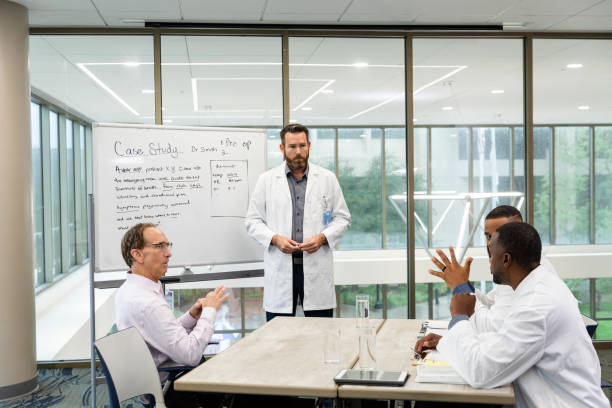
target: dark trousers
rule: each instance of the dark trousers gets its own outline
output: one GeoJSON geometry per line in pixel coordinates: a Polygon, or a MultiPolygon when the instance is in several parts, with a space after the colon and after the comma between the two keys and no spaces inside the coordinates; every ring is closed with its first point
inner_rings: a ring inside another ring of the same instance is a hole
{"type": "MultiPolygon", "coordinates": [[[[293,256],[293,298],[292,313],[278,313],[266,312],[266,321],[269,321],[277,316],[295,316],[297,304],[298,304],[298,298],[303,306],[304,288],[304,278],[302,258],[293,256]]],[[[333,317],[333,309],[322,309],[320,310],[314,310],[304,311],[304,315],[307,317],[333,317]]]]}

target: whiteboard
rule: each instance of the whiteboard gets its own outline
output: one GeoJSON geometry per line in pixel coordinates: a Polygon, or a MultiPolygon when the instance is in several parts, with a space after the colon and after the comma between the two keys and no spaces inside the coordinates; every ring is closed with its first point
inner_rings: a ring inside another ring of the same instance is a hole
{"type": "Polygon", "coordinates": [[[95,271],[125,270],[127,267],[121,255],[120,244],[124,233],[132,226],[141,222],[152,222],[160,227],[173,245],[169,266],[190,266],[194,265],[254,262],[263,260],[263,250],[246,232],[244,221],[250,197],[258,177],[266,170],[266,134],[262,129],[179,127],[113,124],[93,124],[93,154],[95,271]]]}

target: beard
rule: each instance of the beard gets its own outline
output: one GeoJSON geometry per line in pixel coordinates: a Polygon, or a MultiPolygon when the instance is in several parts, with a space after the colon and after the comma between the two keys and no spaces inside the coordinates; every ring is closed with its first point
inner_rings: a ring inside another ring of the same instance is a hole
{"type": "Polygon", "coordinates": [[[284,156],[288,167],[293,171],[300,171],[305,170],[306,167],[308,162],[309,155],[307,154],[304,156],[297,156],[292,159],[289,159],[285,154],[284,156]]]}
{"type": "Polygon", "coordinates": [[[493,278],[492,278],[494,283],[497,284],[502,284],[502,280],[501,279],[498,275],[494,274],[493,273],[493,278]]]}

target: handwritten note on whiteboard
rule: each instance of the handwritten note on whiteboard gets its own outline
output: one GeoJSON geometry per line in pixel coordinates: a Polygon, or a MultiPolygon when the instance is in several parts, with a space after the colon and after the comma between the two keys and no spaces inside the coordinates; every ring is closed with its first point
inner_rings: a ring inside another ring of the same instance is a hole
{"type": "Polygon", "coordinates": [[[96,252],[96,270],[113,270],[125,268],[119,248],[122,235],[133,225],[143,222],[152,223],[160,227],[174,244],[171,265],[194,265],[257,261],[262,259],[262,249],[245,233],[244,220],[251,192],[259,175],[265,171],[266,140],[264,131],[248,129],[199,128],[96,124],[94,128],[94,185],[96,252]]]}

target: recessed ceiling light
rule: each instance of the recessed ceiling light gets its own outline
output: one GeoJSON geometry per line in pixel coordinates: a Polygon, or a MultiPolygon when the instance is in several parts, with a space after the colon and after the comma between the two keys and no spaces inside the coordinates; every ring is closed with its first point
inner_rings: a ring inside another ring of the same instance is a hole
{"type": "Polygon", "coordinates": [[[321,93],[326,94],[330,94],[334,92],[332,89],[325,89],[321,91],[321,93]]]}
{"type": "Polygon", "coordinates": [[[570,63],[572,64],[567,64],[566,67],[570,69],[578,69],[583,67],[583,64],[579,63],[570,63]]]}
{"type": "Polygon", "coordinates": [[[501,89],[494,89],[490,91],[492,92],[490,93],[495,94],[503,94],[505,91],[501,89]]]}
{"type": "Polygon", "coordinates": [[[311,111],[312,109],[312,107],[302,107],[301,110],[306,111],[311,111]]]}
{"type": "Polygon", "coordinates": [[[581,110],[589,110],[590,108],[590,106],[586,105],[585,105],[578,106],[578,109],[581,110]]]}
{"type": "Polygon", "coordinates": [[[368,63],[364,62],[357,62],[352,64],[353,67],[361,68],[369,66],[368,65],[368,63]]]}
{"type": "Polygon", "coordinates": [[[125,24],[134,23],[143,23],[146,21],[143,19],[125,18],[124,19],[120,19],[121,23],[127,23],[125,24]]]}
{"type": "Polygon", "coordinates": [[[454,109],[453,108],[452,106],[444,106],[446,107],[442,107],[442,110],[446,111],[450,111],[454,109]]]}
{"type": "Polygon", "coordinates": [[[502,26],[503,26],[504,29],[517,29],[524,28],[525,26],[525,24],[521,22],[503,22],[502,26]]]}
{"type": "Polygon", "coordinates": [[[143,89],[142,92],[144,94],[153,94],[154,92],[154,90],[148,89],[143,89]]]}
{"type": "Polygon", "coordinates": [[[166,123],[171,123],[174,121],[171,119],[164,119],[163,122],[166,123]]]}
{"type": "Polygon", "coordinates": [[[413,118],[413,122],[417,122],[418,120],[418,118],[413,118]]]}
{"type": "Polygon", "coordinates": [[[138,62],[124,62],[123,65],[129,67],[137,67],[141,64],[138,62]]]}

